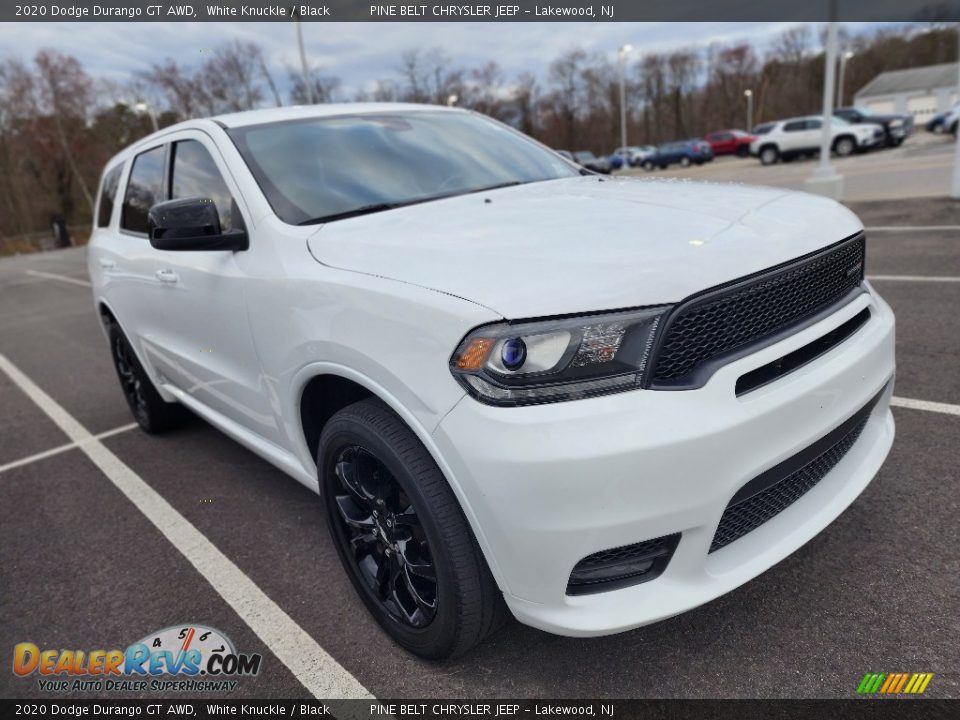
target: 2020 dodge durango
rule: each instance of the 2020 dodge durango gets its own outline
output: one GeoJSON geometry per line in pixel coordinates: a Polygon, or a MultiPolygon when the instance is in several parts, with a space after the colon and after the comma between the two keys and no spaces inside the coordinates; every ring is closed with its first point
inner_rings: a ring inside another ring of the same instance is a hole
{"type": "Polygon", "coordinates": [[[573,636],[612,634],[675,615],[730,591],[786,557],[821,531],[861,493],[881,466],[893,439],[894,316],[864,277],[865,231],[854,214],[830,200],[778,189],[585,176],[575,164],[504,125],[468,111],[411,105],[354,104],[254,111],[186,122],[150,135],[113,158],[104,169],[88,259],[93,291],[123,392],[139,425],[151,433],[174,427],[190,409],[321,496],[322,521],[361,600],[389,635],[414,653],[436,659],[463,653],[498,627],[507,615],[550,632],[573,636]]]}

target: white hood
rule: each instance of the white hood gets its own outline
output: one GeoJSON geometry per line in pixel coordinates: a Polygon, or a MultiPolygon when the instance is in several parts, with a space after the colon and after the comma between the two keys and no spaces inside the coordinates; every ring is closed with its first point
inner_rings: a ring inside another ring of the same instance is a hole
{"type": "Polygon", "coordinates": [[[451,198],[329,223],[307,240],[312,255],[325,265],[403,281],[471,300],[511,319],[528,318],[676,302],[693,293],[773,266],[847,238],[863,228],[856,216],[842,206],[824,198],[772,188],[666,180],[619,179],[584,177],[543,182],[451,198]]]}

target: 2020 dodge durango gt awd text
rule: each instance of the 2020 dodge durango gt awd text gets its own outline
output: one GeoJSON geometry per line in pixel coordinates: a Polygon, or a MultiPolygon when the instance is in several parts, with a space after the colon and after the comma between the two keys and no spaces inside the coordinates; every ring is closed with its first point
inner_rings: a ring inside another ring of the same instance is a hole
{"type": "Polygon", "coordinates": [[[612,634],[678,614],[732,590],[789,555],[823,529],[862,492],[881,465],[893,441],[894,316],[864,277],[865,234],[856,216],[830,200],[774,189],[597,177],[504,125],[467,111],[410,105],[357,105],[255,111],[187,122],[151,135],[113,158],[104,171],[88,262],[95,295],[125,396],[144,431],[157,433],[176,424],[188,408],[321,495],[325,521],[346,571],[367,608],[398,643],[423,657],[442,658],[464,652],[498,626],[507,614],[546,631],[573,636],[612,634]]]}

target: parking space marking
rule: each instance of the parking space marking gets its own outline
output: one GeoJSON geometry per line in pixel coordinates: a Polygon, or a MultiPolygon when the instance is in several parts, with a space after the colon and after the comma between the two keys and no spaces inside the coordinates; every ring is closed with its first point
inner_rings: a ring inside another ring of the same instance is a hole
{"type": "Polygon", "coordinates": [[[29,275],[42,278],[56,280],[63,282],[74,284],[85,287],[92,287],[91,282],[59,274],[42,271],[30,270],[25,270],[24,272],[29,275]]]}
{"type": "Polygon", "coordinates": [[[214,589],[315,698],[373,698],[364,686],[332,657],[282,609],[204,535],[157,492],[1,353],[0,368],[70,439],[199,572],[214,589]]]}
{"type": "Polygon", "coordinates": [[[939,413],[960,416],[960,405],[912,399],[893,396],[891,399],[891,406],[939,413]]]}
{"type": "MultiPolygon", "coordinates": [[[[80,447],[83,443],[74,441],[5,464],[0,466],[0,473],[54,456],[72,449],[80,447]]],[[[138,427],[137,423],[132,423],[97,434],[91,438],[94,440],[102,440],[138,427]]]]}
{"type": "Polygon", "coordinates": [[[922,276],[900,275],[868,275],[867,279],[873,281],[891,281],[914,282],[960,282],[960,277],[938,276],[922,276]]]}
{"type": "Polygon", "coordinates": [[[876,226],[864,228],[866,232],[918,232],[927,231],[931,232],[946,231],[960,231],[960,225],[934,225],[930,226],[876,226]]]}

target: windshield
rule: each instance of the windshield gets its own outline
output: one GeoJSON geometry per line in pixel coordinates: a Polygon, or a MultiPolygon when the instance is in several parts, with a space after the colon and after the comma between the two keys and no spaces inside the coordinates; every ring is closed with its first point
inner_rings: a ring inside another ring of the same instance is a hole
{"type": "Polygon", "coordinates": [[[776,123],[767,123],[755,127],[752,131],[754,135],[760,135],[768,133],[775,127],[776,123]]]}
{"type": "Polygon", "coordinates": [[[837,116],[833,116],[832,119],[833,124],[843,126],[851,125],[851,123],[845,119],[837,116]]]}
{"type": "Polygon", "coordinates": [[[575,176],[579,173],[552,152],[500,124],[482,116],[460,112],[418,111],[344,115],[274,123],[231,129],[230,134],[277,215],[289,224],[308,224],[384,210],[403,205],[505,186],[575,176]]]}
{"type": "Polygon", "coordinates": [[[575,153],[576,160],[584,161],[595,160],[596,158],[592,152],[588,151],[583,151],[575,153]]]}

